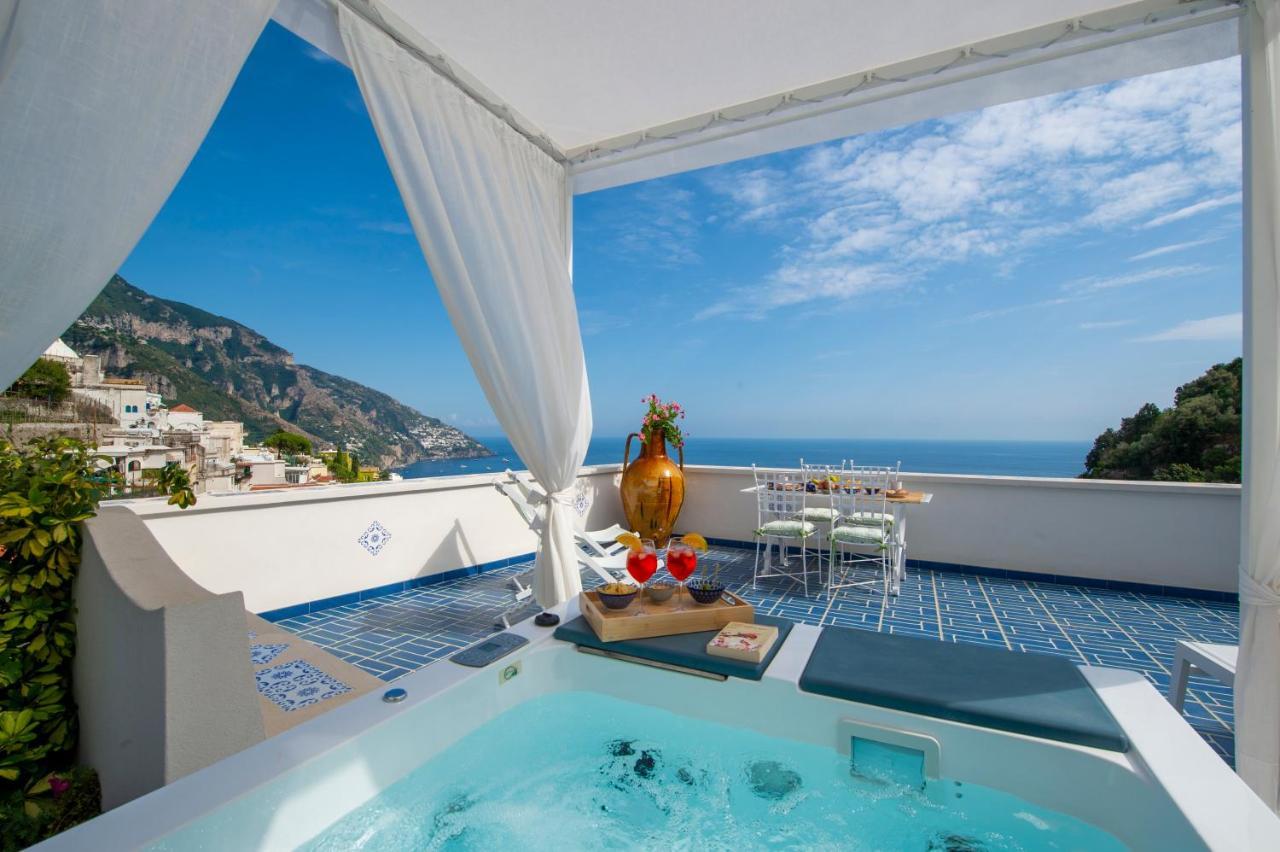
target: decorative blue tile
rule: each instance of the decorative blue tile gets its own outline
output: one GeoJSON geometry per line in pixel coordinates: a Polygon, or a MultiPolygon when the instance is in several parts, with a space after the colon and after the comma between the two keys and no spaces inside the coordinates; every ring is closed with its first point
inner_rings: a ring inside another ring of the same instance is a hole
{"type": "Polygon", "coordinates": [[[256,671],[255,676],[259,692],[288,713],[351,691],[350,687],[304,660],[295,660],[280,665],[256,671]]]}
{"type": "Polygon", "coordinates": [[[358,543],[372,555],[376,557],[391,537],[391,533],[378,522],[374,520],[358,539],[358,543]]]}
{"type": "Polygon", "coordinates": [[[250,653],[251,661],[254,666],[261,666],[269,664],[285,650],[289,647],[288,643],[274,643],[272,644],[252,644],[250,648],[250,653]]]}

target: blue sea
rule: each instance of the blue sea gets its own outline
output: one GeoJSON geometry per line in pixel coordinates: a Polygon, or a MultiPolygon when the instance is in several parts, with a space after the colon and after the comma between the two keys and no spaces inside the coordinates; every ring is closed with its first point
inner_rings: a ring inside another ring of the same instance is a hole
{"type": "MultiPolygon", "coordinates": [[[[894,464],[901,461],[903,471],[938,473],[1056,477],[1074,477],[1082,472],[1091,443],[1080,441],[1014,441],[853,439],[711,438],[697,437],[688,441],[685,462],[691,464],[779,467],[794,466],[801,462],[838,465],[845,459],[861,464],[894,464]]],[[[506,437],[476,437],[496,453],[493,457],[418,462],[396,471],[408,478],[416,478],[490,472],[525,468],[506,437]]],[[[593,437],[585,461],[587,465],[620,463],[623,458],[624,437],[593,437]]],[[[638,451],[638,441],[633,442],[633,458],[638,451]]]]}

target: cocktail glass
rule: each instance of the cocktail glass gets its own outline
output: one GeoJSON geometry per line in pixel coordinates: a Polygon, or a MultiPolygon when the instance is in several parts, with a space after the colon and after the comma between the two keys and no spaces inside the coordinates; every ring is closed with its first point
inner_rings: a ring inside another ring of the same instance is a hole
{"type": "Polygon", "coordinates": [[[686,581],[696,571],[697,561],[697,553],[695,549],[681,540],[673,539],[669,542],[666,555],[667,570],[679,584],[678,593],[681,599],[677,610],[684,610],[686,606],[685,597],[687,596],[686,581]]]}
{"type": "Polygon", "coordinates": [[[639,549],[629,550],[626,562],[627,571],[640,587],[639,597],[640,601],[636,615],[643,614],[644,609],[643,602],[645,584],[657,570],[658,560],[655,544],[652,539],[643,539],[639,549]]]}

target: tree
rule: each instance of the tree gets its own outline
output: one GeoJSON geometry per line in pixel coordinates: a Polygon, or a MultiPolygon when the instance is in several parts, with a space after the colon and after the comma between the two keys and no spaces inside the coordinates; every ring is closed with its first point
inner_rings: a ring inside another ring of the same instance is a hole
{"type": "Polygon", "coordinates": [[[24,397],[35,399],[47,400],[52,403],[59,403],[70,397],[70,377],[64,365],[58,362],[42,358],[31,365],[21,377],[12,384],[10,391],[24,397]]]}
{"type": "Polygon", "coordinates": [[[264,446],[275,449],[283,455],[310,455],[312,451],[312,445],[310,440],[300,435],[282,430],[280,430],[268,437],[262,442],[264,446]]]}
{"type": "Polygon", "coordinates": [[[1229,363],[1214,365],[1201,376],[1177,389],[1173,406],[1163,410],[1151,403],[1144,405],[1131,417],[1122,419],[1119,429],[1108,429],[1098,437],[1086,459],[1083,478],[1205,482],[1239,482],[1241,478],[1241,405],[1242,359],[1238,358],[1229,363]]]}

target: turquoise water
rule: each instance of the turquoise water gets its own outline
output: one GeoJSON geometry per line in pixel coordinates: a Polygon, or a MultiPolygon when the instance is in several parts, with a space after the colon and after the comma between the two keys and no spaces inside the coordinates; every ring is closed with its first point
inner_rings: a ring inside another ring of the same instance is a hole
{"type": "Polygon", "coordinates": [[[718,849],[798,848],[930,852],[994,852],[998,850],[1123,850],[1116,839],[1085,823],[986,788],[944,780],[930,782],[929,794],[884,780],[853,776],[848,759],[831,750],[701,721],[591,693],[560,693],[526,702],[473,732],[330,828],[305,848],[313,850],[363,850],[718,849]]]}
{"type": "MultiPolygon", "coordinates": [[[[1090,442],[1036,441],[952,441],[946,440],[697,438],[689,440],[685,462],[697,464],[780,467],[796,465],[802,457],[806,462],[838,464],[849,458],[860,464],[894,464],[901,461],[904,470],[919,472],[1052,477],[1075,477],[1083,471],[1084,459],[1091,446],[1090,442]]],[[[505,437],[483,437],[478,439],[497,455],[478,459],[456,459],[422,462],[400,469],[401,475],[411,478],[492,472],[525,467],[505,437]]],[[[585,464],[621,463],[623,457],[624,437],[596,437],[590,442],[585,464]]]]}

